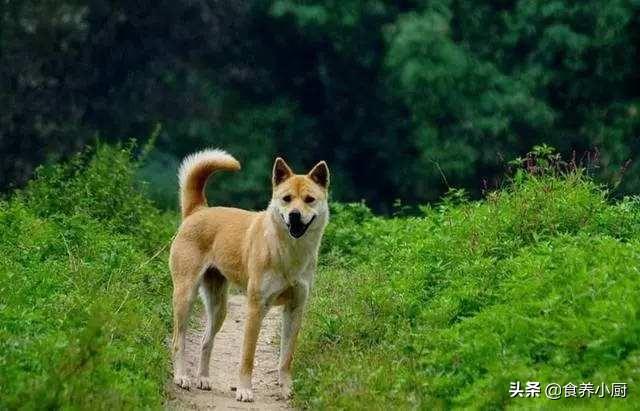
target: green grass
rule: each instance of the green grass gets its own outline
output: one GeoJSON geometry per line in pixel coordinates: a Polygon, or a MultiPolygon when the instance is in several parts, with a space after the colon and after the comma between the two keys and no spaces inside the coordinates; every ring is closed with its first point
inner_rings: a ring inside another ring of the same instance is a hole
{"type": "MultiPolygon", "coordinates": [[[[640,371],[640,197],[611,202],[605,190],[576,170],[562,175],[517,175],[511,185],[477,202],[466,201],[460,191],[453,191],[435,207],[423,207],[421,217],[380,218],[360,204],[335,204],[322,251],[321,263],[296,358],[296,404],[313,409],[416,409],[593,408],[631,409],[638,403],[640,371]],[[539,381],[543,383],[628,382],[629,399],[558,400],[509,398],[508,389],[511,381],[539,381]]],[[[78,155],[65,165],[46,166],[28,186],[0,204],[0,409],[160,409],[164,404],[169,368],[167,341],[170,330],[170,278],[166,263],[166,248],[179,222],[176,213],[162,214],[150,203],[136,179],[140,169],[129,148],[100,146],[91,154],[78,155]]]]}
{"type": "Polygon", "coordinates": [[[481,202],[467,202],[452,194],[435,208],[423,207],[423,217],[376,218],[362,205],[336,205],[325,240],[324,252],[297,356],[296,403],[314,409],[432,409],[463,408],[480,409],[527,408],[632,408],[638,405],[640,368],[640,198],[629,198],[616,203],[609,202],[605,191],[577,171],[561,176],[528,176],[520,172],[510,188],[493,193],[481,202]],[[580,399],[560,400],[509,398],[510,381],[539,381],[543,383],[622,382],[629,383],[629,399],[580,399]]]}
{"type": "Polygon", "coordinates": [[[167,271],[165,251],[154,257],[170,240],[176,225],[174,215],[162,215],[145,199],[134,179],[136,164],[131,160],[130,149],[98,147],[95,158],[87,154],[75,157],[69,164],[42,168],[29,187],[0,204],[0,382],[0,409],[110,409],[161,408],[164,401],[164,385],[167,380],[169,362],[166,341],[169,330],[170,306],[170,278],[167,271]]]}

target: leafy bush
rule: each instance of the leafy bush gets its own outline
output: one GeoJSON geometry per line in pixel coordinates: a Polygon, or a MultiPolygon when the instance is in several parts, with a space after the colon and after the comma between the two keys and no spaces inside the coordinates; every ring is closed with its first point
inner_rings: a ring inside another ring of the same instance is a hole
{"type": "MultiPolygon", "coordinates": [[[[605,190],[578,170],[558,174],[552,152],[540,146],[534,169],[516,173],[509,188],[487,194],[485,201],[469,201],[463,190],[452,190],[438,205],[421,207],[422,216],[383,218],[376,216],[362,203],[333,205],[315,288],[297,356],[296,402],[308,408],[384,409],[393,404],[395,408],[518,408],[605,407],[603,400],[578,399],[554,402],[508,398],[510,381],[573,382],[628,382],[631,397],[639,390],[640,350],[640,281],[640,197],[628,197],[613,204],[605,190]]],[[[168,333],[170,282],[166,267],[166,249],[177,224],[177,215],[157,212],[135,180],[140,170],[130,148],[98,146],[94,152],[76,156],[68,164],[43,167],[27,188],[0,205],[0,408],[130,409],[163,407],[163,386],[168,377],[168,333]]],[[[617,408],[633,408],[631,399],[614,403],[617,408]]]]}
{"type": "Polygon", "coordinates": [[[26,189],[0,205],[0,325],[0,408],[13,409],[109,409],[162,407],[168,363],[166,341],[168,333],[170,278],[167,272],[164,248],[170,240],[176,224],[175,216],[159,214],[142,195],[142,188],[133,184],[137,165],[131,158],[131,148],[100,146],[95,152],[78,155],[69,164],[43,167],[26,189]]]}
{"type": "MultiPolygon", "coordinates": [[[[435,207],[422,207],[424,216],[404,218],[374,218],[362,204],[336,206],[327,233],[323,257],[298,353],[296,390],[298,405],[319,409],[387,409],[391,403],[396,408],[563,408],[567,406],[597,408],[606,405],[599,399],[549,400],[508,398],[510,381],[540,381],[544,383],[627,382],[632,397],[640,388],[640,327],[638,322],[640,309],[640,197],[629,197],[617,203],[608,202],[606,191],[578,170],[566,174],[542,173],[517,173],[510,188],[490,193],[484,201],[469,202],[458,191],[435,207]]],[[[632,399],[618,400],[614,405],[620,408],[633,408],[632,399]]]]}

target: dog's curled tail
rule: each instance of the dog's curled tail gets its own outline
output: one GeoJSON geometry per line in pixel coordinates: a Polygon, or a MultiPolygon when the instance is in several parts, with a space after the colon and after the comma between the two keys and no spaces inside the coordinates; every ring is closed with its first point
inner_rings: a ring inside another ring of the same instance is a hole
{"type": "Polygon", "coordinates": [[[207,149],[188,155],[181,163],[178,174],[179,178],[180,198],[182,217],[184,219],[193,213],[197,208],[207,205],[204,189],[208,178],[214,172],[222,170],[231,171],[236,171],[240,169],[240,164],[234,157],[222,150],[218,149],[207,149]]]}

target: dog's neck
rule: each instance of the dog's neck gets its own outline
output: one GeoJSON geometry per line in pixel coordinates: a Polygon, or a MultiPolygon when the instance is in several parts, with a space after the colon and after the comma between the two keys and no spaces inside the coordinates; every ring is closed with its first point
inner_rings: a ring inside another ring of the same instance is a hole
{"type": "Polygon", "coordinates": [[[274,263],[273,268],[284,276],[288,282],[293,283],[299,281],[312,281],[317,261],[322,236],[327,220],[327,215],[318,216],[312,225],[302,237],[296,239],[290,235],[286,226],[279,215],[279,211],[275,207],[270,207],[266,210],[265,223],[265,239],[274,263]]]}

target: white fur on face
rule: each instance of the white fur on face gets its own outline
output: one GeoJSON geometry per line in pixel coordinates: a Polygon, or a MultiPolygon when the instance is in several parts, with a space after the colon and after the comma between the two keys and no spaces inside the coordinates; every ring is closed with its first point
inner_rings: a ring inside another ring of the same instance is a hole
{"type": "MultiPolygon", "coordinates": [[[[308,229],[307,231],[314,231],[316,227],[325,226],[328,215],[328,204],[326,200],[317,200],[312,204],[308,205],[306,210],[297,210],[301,212],[301,220],[304,225],[308,224],[315,217],[316,219],[308,229]]],[[[272,198],[269,207],[276,215],[277,219],[284,229],[287,230],[290,223],[290,212],[294,209],[278,198],[272,198]]]]}
{"type": "Polygon", "coordinates": [[[270,206],[278,220],[276,224],[285,229],[295,238],[301,238],[309,231],[316,231],[319,226],[322,230],[326,224],[328,215],[327,190],[324,186],[320,186],[308,176],[294,175],[274,186],[270,206]],[[291,216],[293,212],[300,212],[300,217],[299,221],[296,219],[292,221],[291,216]],[[299,226],[298,222],[305,227],[299,226]]]}
{"type": "MultiPolygon", "coordinates": [[[[271,201],[271,206],[270,208],[274,209],[286,225],[290,225],[290,214],[293,208],[284,206],[277,204],[282,200],[275,199],[271,201]]],[[[311,219],[318,214],[315,210],[299,210],[301,214],[301,220],[303,224],[308,224],[311,219]]]]}

